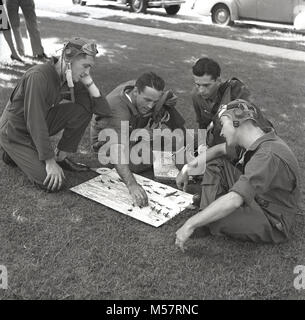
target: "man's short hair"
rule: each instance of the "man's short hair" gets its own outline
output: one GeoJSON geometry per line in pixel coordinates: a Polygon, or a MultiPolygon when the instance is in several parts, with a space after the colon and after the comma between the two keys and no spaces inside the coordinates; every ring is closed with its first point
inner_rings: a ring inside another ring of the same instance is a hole
{"type": "Polygon", "coordinates": [[[194,75],[200,77],[204,76],[206,74],[211,76],[213,80],[215,80],[220,76],[221,70],[221,69],[218,63],[212,59],[206,57],[202,57],[204,58],[201,58],[193,65],[192,70],[194,75]]]}
{"type": "Polygon", "coordinates": [[[163,79],[154,73],[152,72],[148,72],[150,73],[146,73],[142,74],[136,81],[135,86],[139,90],[137,91],[142,92],[146,86],[149,87],[153,88],[158,91],[163,91],[165,87],[165,83],[163,79]]]}

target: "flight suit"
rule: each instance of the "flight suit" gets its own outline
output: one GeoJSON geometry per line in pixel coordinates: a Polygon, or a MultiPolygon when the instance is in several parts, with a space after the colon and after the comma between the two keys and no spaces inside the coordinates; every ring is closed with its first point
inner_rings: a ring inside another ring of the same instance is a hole
{"type": "Polygon", "coordinates": [[[17,165],[28,177],[32,181],[41,186],[46,177],[45,160],[51,159],[55,156],[53,148],[51,144],[50,137],[63,130],[63,134],[57,146],[59,150],[67,152],[76,152],[79,143],[94,113],[100,116],[110,116],[111,111],[107,102],[103,96],[96,98],[92,98],[83,84],[79,82],[75,84],[75,102],[59,103],[64,99],[70,99],[67,83],[61,84],[61,80],[55,69],[55,63],[59,60],[53,57],[50,62],[41,65],[37,65],[28,70],[22,77],[12,93],[0,120],[0,143],[2,147],[17,165]]]}
{"type": "MultiPolygon", "coordinates": [[[[141,115],[135,106],[131,102],[126,94],[134,88],[136,80],[132,80],[122,84],[109,93],[106,98],[112,111],[112,115],[111,118],[103,118],[97,115],[93,117],[91,124],[91,144],[94,151],[98,152],[99,148],[106,142],[99,141],[98,136],[101,130],[108,128],[112,128],[118,133],[119,143],[125,142],[120,140],[121,136],[121,125],[123,120],[129,123],[129,134],[136,129],[145,128],[153,119],[153,114],[146,116],[141,115]]],[[[168,119],[164,123],[165,126],[173,130],[177,128],[183,129],[185,121],[176,109],[173,107],[166,106],[166,101],[160,111],[161,115],[161,119],[164,112],[168,112],[168,119]]],[[[136,165],[131,162],[129,164],[131,171],[139,173],[146,170],[152,166],[152,164],[142,164],[136,165]]],[[[131,141],[129,150],[137,143],[131,141]]],[[[152,159],[152,149],[151,154],[150,159],[152,159]]],[[[127,137],[128,143],[129,141],[129,137],[127,137]]]]}
{"type": "Polygon", "coordinates": [[[221,127],[217,115],[218,110],[221,105],[226,104],[236,99],[243,99],[248,100],[250,96],[250,93],[246,86],[237,78],[233,78],[220,84],[218,89],[213,96],[208,99],[204,99],[195,87],[191,93],[194,110],[196,115],[196,119],[198,123],[199,129],[207,129],[210,123],[213,122],[213,128],[208,132],[207,137],[207,145],[210,146],[225,142],[224,138],[220,136],[221,127]]]}
{"type": "Polygon", "coordinates": [[[238,193],[244,199],[244,204],[234,212],[222,219],[208,225],[211,233],[215,235],[227,235],[238,239],[259,242],[279,243],[289,239],[291,229],[294,223],[296,214],[298,210],[298,203],[300,195],[300,182],[298,162],[286,143],[271,131],[260,138],[245,152],[241,160],[235,166],[226,158],[217,159],[208,163],[202,181],[201,209],[205,208],[217,198],[231,191],[238,193]]]}

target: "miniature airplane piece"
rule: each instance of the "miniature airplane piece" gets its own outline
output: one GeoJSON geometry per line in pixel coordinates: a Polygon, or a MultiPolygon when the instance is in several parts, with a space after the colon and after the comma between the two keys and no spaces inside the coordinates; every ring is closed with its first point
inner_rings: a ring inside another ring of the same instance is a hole
{"type": "Polygon", "coordinates": [[[149,202],[149,206],[142,208],[138,207],[133,204],[132,199],[126,186],[120,178],[115,169],[101,168],[95,170],[100,175],[69,190],[109,207],[119,212],[134,218],[155,227],[159,227],[186,209],[192,202],[193,195],[187,193],[174,188],[138,175],[134,174],[137,181],[144,188],[147,193],[149,202]]]}

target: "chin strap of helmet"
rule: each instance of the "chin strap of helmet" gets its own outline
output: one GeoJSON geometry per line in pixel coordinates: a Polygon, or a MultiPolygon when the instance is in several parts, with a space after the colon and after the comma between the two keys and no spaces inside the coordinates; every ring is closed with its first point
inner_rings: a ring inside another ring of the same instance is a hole
{"type": "Polygon", "coordinates": [[[79,37],[75,37],[66,42],[62,51],[61,60],[61,74],[63,74],[63,61],[65,61],[66,66],[65,75],[70,94],[71,100],[73,102],[75,102],[74,86],[72,74],[72,69],[71,64],[73,59],[78,55],[83,53],[90,56],[95,57],[98,52],[97,48],[96,43],[79,37]]]}

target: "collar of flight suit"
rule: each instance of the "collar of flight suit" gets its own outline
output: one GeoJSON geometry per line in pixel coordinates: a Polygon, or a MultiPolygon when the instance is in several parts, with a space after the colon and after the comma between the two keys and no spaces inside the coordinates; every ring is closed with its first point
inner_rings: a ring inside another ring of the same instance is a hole
{"type": "Polygon", "coordinates": [[[46,63],[49,68],[51,72],[52,77],[55,83],[59,85],[59,86],[61,85],[61,81],[60,77],[57,72],[55,66],[55,65],[58,61],[59,60],[58,57],[53,57],[55,56],[51,57],[51,60],[46,63]]]}
{"type": "Polygon", "coordinates": [[[265,134],[256,140],[246,151],[246,152],[250,151],[254,151],[263,143],[267,141],[276,141],[277,139],[277,137],[273,130],[265,134]]]}
{"type": "Polygon", "coordinates": [[[130,80],[132,81],[129,81],[124,84],[121,92],[120,95],[121,100],[125,102],[130,110],[134,116],[139,116],[140,113],[131,101],[126,95],[126,93],[128,93],[134,88],[135,84],[135,80],[130,80]]]}

